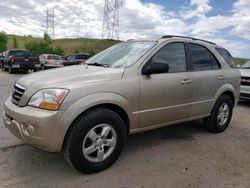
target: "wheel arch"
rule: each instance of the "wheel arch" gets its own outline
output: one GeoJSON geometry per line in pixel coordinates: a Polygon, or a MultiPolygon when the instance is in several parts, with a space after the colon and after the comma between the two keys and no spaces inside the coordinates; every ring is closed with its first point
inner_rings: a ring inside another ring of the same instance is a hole
{"type": "Polygon", "coordinates": [[[90,111],[94,110],[95,109],[101,108],[105,108],[115,112],[116,113],[121,117],[125,124],[127,132],[127,134],[129,134],[130,124],[130,120],[128,115],[126,111],[120,106],[116,104],[110,103],[101,103],[103,104],[98,104],[91,107],[90,107],[79,114],[72,122],[68,128],[64,136],[62,144],[62,148],[64,147],[65,141],[69,133],[75,122],[85,114],[90,111]]]}
{"type": "Polygon", "coordinates": [[[230,84],[227,84],[223,85],[223,86],[219,88],[214,97],[215,100],[213,106],[221,95],[228,95],[232,100],[234,105],[236,105],[237,101],[238,101],[236,91],[232,85],[230,84]]]}
{"type": "Polygon", "coordinates": [[[133,113],[131,106],[128,100],[124,97],[114,93],[97,93],[90,95],[80,99],[74,103],[69,107],[65,109],[65,114],[64,112],[63,117],[60,121],[62,125],[63,123],[63,127],[59,124],[57,130],[60,131],[61,136],[59,143],[60,146],[61,144],[61,150],[64,144],[65,138],[67,138],[67,135],[74,123],[79,118],[89,111],[98,108],[106,108],[111,110],[118,114],[123,120],[125,123],[127,131],[128,134],[130,129],[136,126],[137,126],[139,120],[138,115],[133,113]]]}

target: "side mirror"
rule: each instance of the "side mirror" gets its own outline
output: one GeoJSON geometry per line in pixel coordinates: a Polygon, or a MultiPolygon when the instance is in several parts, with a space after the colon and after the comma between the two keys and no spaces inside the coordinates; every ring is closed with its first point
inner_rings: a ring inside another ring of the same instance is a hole
{"type": "Polygon", "coordinates": [[[169,64],[167,62],[163,61],[155,61],[157,62],[153,62],[149,64],[146,64],[142,69],[142,75],[149,75],[153,74],[166,73],[169,71],[169,64]]]}

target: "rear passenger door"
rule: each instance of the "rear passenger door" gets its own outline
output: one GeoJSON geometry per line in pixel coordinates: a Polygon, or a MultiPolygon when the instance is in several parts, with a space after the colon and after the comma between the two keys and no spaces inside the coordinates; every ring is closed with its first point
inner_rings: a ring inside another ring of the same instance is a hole
{"type": "Polygon", "coordinates": [[[193,83],[192,82],[193,92],[192,104],[191,115],[192,117],[197,116],[201,116],[210,113],[214,101],[214,97],[217,91],[225,82],[223,72],[219,63],[215,56],[214,56],[210,50],[203,46],[196,44],[188,43],[189,55],[189,59],[191,62],[192,77],[193,83]]]}

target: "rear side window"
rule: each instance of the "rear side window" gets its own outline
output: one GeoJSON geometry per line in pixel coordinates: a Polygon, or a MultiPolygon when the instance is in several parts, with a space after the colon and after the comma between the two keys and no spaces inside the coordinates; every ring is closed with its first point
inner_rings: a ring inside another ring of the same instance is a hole
{"type": "Polygon", "coordinates": [[[223,58],[228,64],[230,67],[235,68],[236,66],[235,62],[233,58],[230,53],[226,50],[222,48],[216,48],[217,51],[223,58]]]}
{"type": "Polygon", "coordinates": [[[183,43],[171,43],[169,44],[168,44],[162,48],[155,54],[151,60],[151,62],[164,61],[168,63],[169,65],[169,72],[182,72],[186,71],[186,59],[185,48],[183,43]]]}
{"type": "Polygon", "coordinates": [[[209,50],[204,47],[200,45],[193,44],[189,44],[191,52],[191,56],[192,62],[193,70],[197,71],[208,70],[218,69],[220,68],[219,64],[217,60],[214,56],[209,50]]]}

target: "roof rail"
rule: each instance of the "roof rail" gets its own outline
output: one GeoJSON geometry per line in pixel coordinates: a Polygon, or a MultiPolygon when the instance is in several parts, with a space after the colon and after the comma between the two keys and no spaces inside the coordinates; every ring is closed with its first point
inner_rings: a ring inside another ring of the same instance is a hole
{"type": "Polygon", "coordinates": [[[173,37],[188,39],[200,41],[212,44],[216,45],[217,44],[206,40],[196,38],[184,36],[172,35],[165,35],[160,38],[175,38],[173,37]]]}

